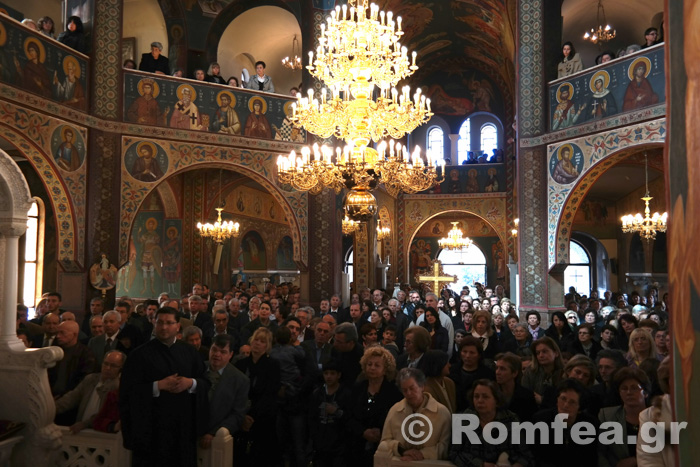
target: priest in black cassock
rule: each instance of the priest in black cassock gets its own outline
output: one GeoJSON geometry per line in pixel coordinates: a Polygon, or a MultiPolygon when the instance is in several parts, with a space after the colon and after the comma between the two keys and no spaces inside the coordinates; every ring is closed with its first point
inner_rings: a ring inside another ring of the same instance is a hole
{"type": "Polygon", "coordinates": [[[132,450],[132,466],[196,466],[196,442],[198,437],[206,433],[208,422],[208,406],[207,395],[210,384],[207,379],[204,363],[194,348],[177,340],[179,316],[176,308],[164,307],[156,311],[155,338],[131,352],[124,367],[120,387],[120,411],[125,448],[132,450]]]}

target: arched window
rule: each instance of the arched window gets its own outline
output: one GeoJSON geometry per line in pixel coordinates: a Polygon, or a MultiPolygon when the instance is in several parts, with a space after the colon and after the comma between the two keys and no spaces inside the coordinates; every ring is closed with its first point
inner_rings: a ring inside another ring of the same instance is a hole
{"type": "Polygon", "coordinates": [[[346,256],[345,265],[345,271],[348,275],[348,283],[350,283],[354,282],[354,272],[353,268],[354,252],[352,248],[350,248],[346,256]]]}
{"type": "Polygon", "coordinates": [[[23,268],[21,265],[21,270],[22,300],[23,304],[29,308],[29,317],[33,316],[36,303],[41,296],[41,285],[43,278],[43,256],[44,234],[44,223],[45,209],[42,200],[38,198],[33,198],[33,202],[28,212],[27,229],[23,238],[24,246],[23,268]]]}
{"type": "Polygon", "coordinates": [[[493,150],[498,148],[498,132],[496,126],[490,123],[489,123],[482,126],[481,131],[481,140],[480,147],[483,153],[489,157],[493,154],[493,150]]]}
{"type": "Polygon", "coordinates": [[[564,275],[564,290],[568,293],[569,287],[573,286],[579,294],[584,294],[588,295],[591,289],[591,277],[590,256],[586,250],[577,242],[572,240],[570,243],[570,249],[569,264],[566,269],[564,275]]]}
{"type": "Polygon", "coordinates": [[[486,259],[484,254],[478,246],[472,244],[471,246],[457,250],[452,250],[444,249],[439,252],[438,259],[443,265],[443,271],[448,274],[457,276],[457,282],[449,285],[452,290],[459,294],[464,286],[468,286],[473,293],[477,293],[474,284],[475,282],[486,283],[486,259]]]}
{"type": "Polygon", "coordinates": [[[460,128],[459,133],[459,137],[457,145],[458,157],[458,163],[460,164],[467,159],[468,153],[471,149],[470,138],[470,119],[466,119],[460,128]]]}
{"type": "Polygon", "coordinates": [[[428,133],[428,137],[427,146],[428,150],[427,152],[429,156],[432,160],[444,160],[444,134],[443,130],[439,127],[432,127],[428,133]]]}

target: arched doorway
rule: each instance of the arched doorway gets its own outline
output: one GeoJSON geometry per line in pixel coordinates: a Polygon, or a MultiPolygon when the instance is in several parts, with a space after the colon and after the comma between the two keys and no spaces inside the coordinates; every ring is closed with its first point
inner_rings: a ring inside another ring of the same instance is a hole
{"type": "Polygon", "coordinates": [[[463,284],[473,288],[473,283],[477,276],[482,278],[481,283],[493,286],[500,284],[507,287],[508,281],[504,245],[503,240],[489,220],[468,211],[455,210],[438,213],[425,220],[413,233],[408,244],[406,255],[407,275],[410,282],[415,282],[416,275],[423,272],[434,259],[439,259],[447,266],[446,273],[458,275],[459,280],[473,282],[463,284]],[[457,227],[462,230],[463,235],[472,239],[475,245],[461,252],[448,252],[439,247],[438,240],[446,235],[452,227],[452,222],[457,222],[457,227]],[[484,273],[478,272],[482,267],[484,273]],[[448,262],[443,261],[444,257],[448,262]]]}

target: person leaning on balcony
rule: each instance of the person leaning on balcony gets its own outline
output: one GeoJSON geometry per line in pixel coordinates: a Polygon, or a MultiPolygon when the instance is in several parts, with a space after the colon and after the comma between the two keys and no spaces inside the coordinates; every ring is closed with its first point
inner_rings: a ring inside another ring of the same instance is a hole
{"type": "Polygon", "coordinates": [[[138,70],[159,74],[169,75],[170,73],[168,57],[162,55],[163,45],[159,42],[153,42],[151,45],[151,52],[142,54],[142,58],[138,70]]]}
{"type": "Polygon", "coordinates": [[[558,78],[560,78],[571,75],[580,71],[584,68],[580,56],[576,51],[573,45],[569,40],[562,45],[562,59],[558,65],[558,78]]]}

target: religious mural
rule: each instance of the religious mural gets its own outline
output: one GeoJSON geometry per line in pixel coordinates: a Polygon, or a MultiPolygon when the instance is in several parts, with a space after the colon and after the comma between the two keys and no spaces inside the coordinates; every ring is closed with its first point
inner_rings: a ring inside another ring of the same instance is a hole
{"type": "Polygon", "coordinates": [[[575,125],[607,118],[614,115],[648,107],[665,102],[664,49],[662,45],[608,63],[603,66],[596,67],[590,71],[549,85],[550,107],[550,129],[554,131],[564,129],[575,125]]]}
{"type": "Polygon", "coordinates": [[[458,116],[465,119],[472,112],[482,111],[499,115],[503,114],[503,104],[494,84],[484,75],[475,71],[455,73],[446,78],[437,74],[440,81],[432,82],[429,79],[421,89],[424,94],[431,99],[431,108],[434,113],[442,115],[458,116]]]}
{"type": "Polygon", "coordinates": [[[243,268],[247,270],[267,270],[267,262],[265,244],[260,234],[255,231],[249,231],[243,238],[241,242],[241,255],[243,268]]]}
{"type": "Polygon", "coordinates": [[[550,158],[549,167],[549,172],[552,179],[557,183],[561,185],[567,185],[573,183],[583,171],[584,161],[583,153],[580,147],[575,144],[563,144],[555,150],[550,158]]]}
{"type": "Polygon", "coordinates": [[[136,123],[189,130],[204,131],[234,135],[242,135],[262,139],[271,139],[302,143],[306,141],[306,131],[292,127],[290,120],[292,99],[268,94],[262,95],[253,92],[221,85],[163,78],[137,73],[125,72],[124,109],[127,121],[136,123]]]}
{"type": "Polygon", "coordinates": [[[296,270],[297,266],[293,259],[293,244],[292,239],[288,236],[283,237],[278,246],[276,253],[277,269],[282,270],[296,270]]]}
{"type": "Polygon", "coordinates": [[[85,143],[80,132],[68,125],[59,125],[54,130],[51,139],[51,147],[53,156],[57,166],[61,169],[68,172],[72,172],[78,169],[82,165],[85,158],[85,143]]]}
{"type": "Polygon", "coordinates": [[[82,111],[86,111],[87,107],[86,93],[88,88],[87,69],[89,64],[86,59],[54,40],[26,28],[0,14],[0,82],[19,87],[24,90],[82,111]]]}
{"type": "Polygon", "coordinates": [[[144,182],[154,182],[160,180],[167,171],[168,167],[168,159],[165,150],[159,145],[150,141],[142,141],[131,145],[126,151],[124,157],[124,165],[129,174],[135,179],[144,182]]]}
{"type": "Polygon", "coordinates": [[[469,164],[457,166],[447,166],[445,169],[445,180],[441,183],[421,193],[430,194],[452,194],[483,193],[506,192],[506,168],[505,164],[487,164],[469,164]]]}
{"type": "Polygon", "coordinates": [[[129,261],[119,270],[118,279],[117,295],[128,295],[134,297],[154,297],[164,290],[163,285],[163,253],[164,215],[162,211],[142,211],[137,214],[133,226],[129,244],[129,261]]]}

